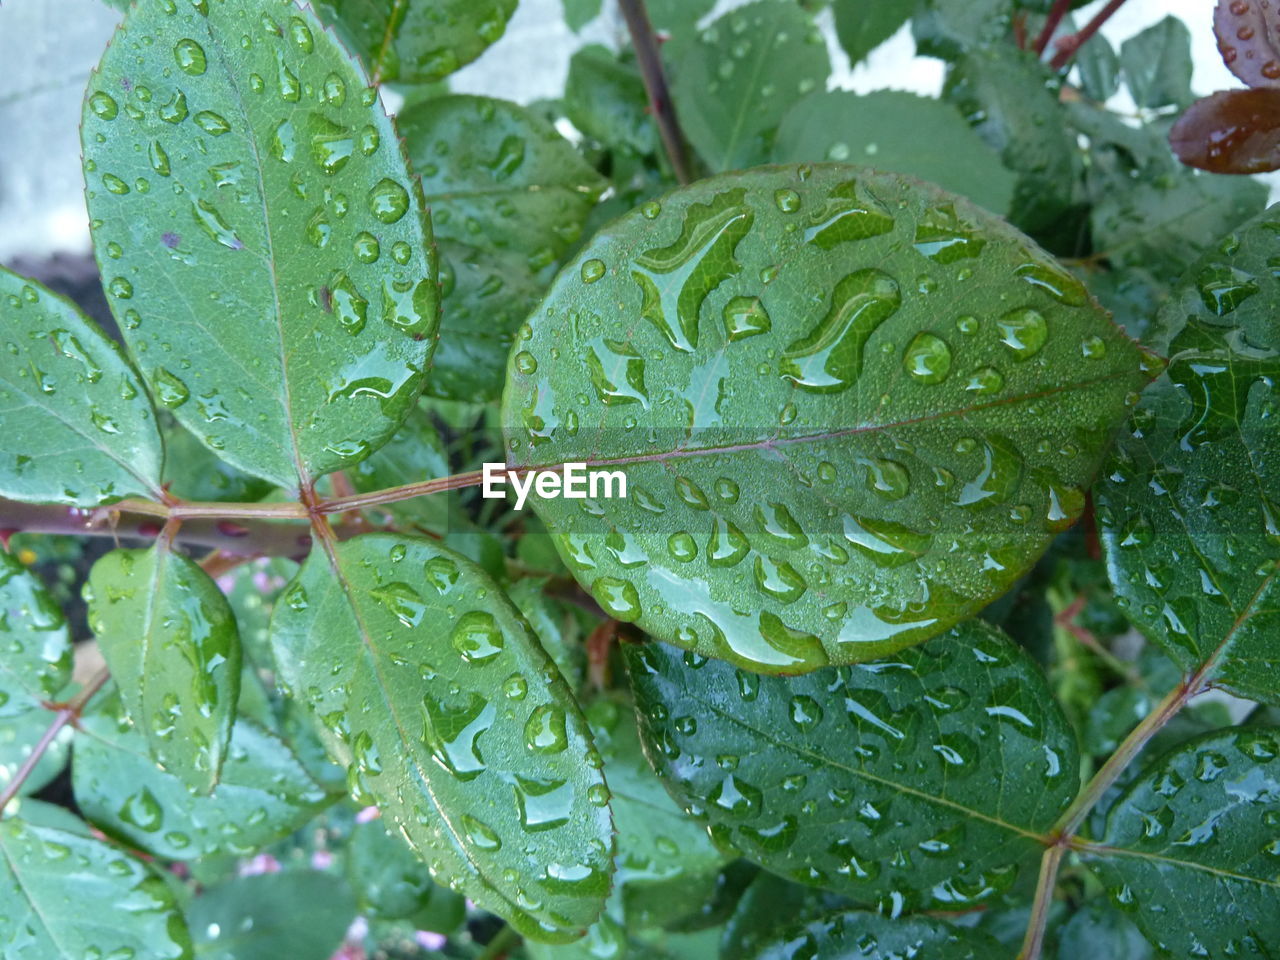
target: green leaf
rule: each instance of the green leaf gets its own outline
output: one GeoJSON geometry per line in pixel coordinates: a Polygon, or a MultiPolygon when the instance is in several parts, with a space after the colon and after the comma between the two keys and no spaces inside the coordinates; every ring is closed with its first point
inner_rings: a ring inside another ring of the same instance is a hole
{"type": "Polygon", "coordinates": [[[320,0],[316,11],[328,23],[335,27],[351,48],[359,53],[375,82],[428,83],[442,79],[478,57],[502,36],[519,0],[414,0],[408,3],[379,0],[320,0]]]}
{"type": "Polygon", "coordinates": [[[1146,770],[1113,807],[1100,846],[1083,852],[1091,866],[1161,954],[1182,957],[1229,957],[1247,951],[1258,957],[1280,953],[1280,916],[1274,908],[1278,890],[1276,863],[1280,850],[1277,828],[1280,816],[1280,731],[1271,728],[1247,727],[1215,732],[1179,747],[1146,770]]]}
{"type": "Polygon", "coordinates": [[[1192,100],[1190,85],[1193,70],[1190,32],[1178,17],[1170,15],[1121,44],[1119,60],[1128,87],[1138,107],[1157,108],[1174,105],[1183,107],[1192,100]]]}
{"type": "MultiPolygon", "coordinates": [[[[18,716],[5,719],[0,725],[0,791],[7,787],[44,735],[52,722],[54,715],[46,710],[32,710],[18,716]]],[[[19,795],[35,794],[52,781],[64,769],[73,732],[72,728],[64,727],[41,757],[32,771],[26,778],[19,789],[19,795]]]]}
{"type": "Polygon", "coordinates": [[[1152,947],[1128,918],[1114,907],[1101,900],[1093,900],[1082,907],[1062,925],[1058,942],[1058,956],[1066,960],[1095,957],[1110,960],[1154,960],[1155,954],[1152,947]]]}
{"type": "Polygon", "coordinates": [[[444,277],[446,308],[441,333],[445,346],[435,360],[430,386],[433,395],[454,399],[478,400],[496,397],[501,392],[503,367],[515,327],[542,290],[536,276],[563,257],[580,236],[585,219],[606,185],[604,180],[548,122],[516,104],[490,98],[458,95],[437,98],[411,106],[397,120],[431,209],[437,235],[447,243],[444,252],[452,272],[444,277]]]}
{"type": "Polygon", "coordinates": [[[0,648],[5,652],[0,661],[0,720],[10,720],[34,711],[44,715],[43,703],[54,700],[71,679],[72,653],[65,617],[39,579],[11,554],[0,549],[0,648]]]}
{"type": "Polygon", "coordinates": [[[951,60],[978,49],[989,48],[1003,44],[1010,33],[1014,10],[1013,0],[928,0],[917,8],[911,22],[912,30],[919,55],[951,60]]]}
{"type": "Polygon", "coordinates": [[[566,23],[574,32],[578,32],[588,23],[600,15],[604,0],[563,0],[564,14],[566,23]]]}
{"type": "Polygon", "coordinates": [[[834,11],[836,33],[844,50],[848,53],[852,65],[857,65],[874,49],[893,35],[908,21],[914,9],[914,4],[908,0],[892,0],[868,3],[864,0],[835,0],[834,11]]]}
{"type": "Polygon", "coordinates": [[[642,156],[654,155],[659,149],[658,133],[651,114],[642,78],[634,66],[620,61],[613,52],[600,45],[590,45],[576,52],[571,58],[564,96],[564,108],[567,117],[580,131],[612,149],[624,148],[642,156]]]}
{"type": "MultiPolygon", "coordinates": [[[[447,452],[439,433],[426,412],[420,406],[411,413],[395,437],[352,470],[349,475],[356,492],[370,492],[447,476],[451,473],[447,452]]],[[[442,534],[449,529],[459,511],[450,508],[450,493],[409,499],[382,507],[400,523],[442,534]]],[[[465,526],[465,519],[457,517],[459,524],[465,526]]]]}
{"type": "Polygon", "coordinates": [[[981,902],[1010,888],[1021,865],[1042,850],[1042,837],[1077,791],[1077,749],[1072,732],[1037,665],[997,630],[971,620],[926,645],[876,663],[823,671],[798,678],[764,678],[654,642],[625,648],[647,755],[679,803],[704,818],[715,841],[796,882],[820,886],[890,911],[981,902]]]}
{"type": "Polygon", "coordinates": [[[314,782],[282,741],[252,721],[241,719],[234,726],[221,779],[212,797],[193,797],[182,780],[157,768],[148,754],[146,738],[111,700],[82,721],[82,734],[76,741],[72,767],[74,796],[85,817],[106,832],[156,856],[177,860],[192,860],[221,852],[244,856],[304,825],[331,800],[314,782]]]}
{"type": "Polygon", "coordinates": [[[98,560],[89,574],[89,622],[121,694],[126,711],[144,733],[152,759],[196,793],[207,794],[217,785],[235,716],[241,670],[241,649],[234,616],[218,586],[196,563],[176,552],[164,538],[149,550],[115,550],[98,560]]]}
{"type": "Polygon", "coordinates": [[[1095,307],[1082,286],[1029,240],[968,202],[914,181],[833,165],[762,169],[703,181],[624,217],[606,229],[561,273],[511,359],[503,416],[511,462],[531,466],[580,462],[626,474],[626,498],[530,499],[574,574],[614,619],[634,621],[655,636],[759,671],[792,673],[882,656],[942,631],[998,597],[1083,510],[1083,495],[1129,395],[1146,382],[1139,350],[1095,307]]]}
{"type": "Polygon", "coordinates": [[[192,501],[217,501],[238,503],[258,501],[267,496],[274,488],[271,483],[243,472],[218,457],[193,434],[176,422],[171,422],[163,432],[167,454],[163,476],[165,487],[173,496],[192,501]]]}
{"type": "Polygon", "coordinates": [[[1277,596],[1280,586],[1280,435],[1273,423],[1280,379],[1279,281],[1268,266],[1279,252],[1280,209],[1274,208],[1244,226],[1192,267],[1161,313],[1155,339],[1173,355],[1167,373],[1147,391],[1097,491],[1101,533],[1116,594],[1131,620],[1187,671],[1239,695],[1275,703],[1280,702],[1277,596]]]}
{"type": "Polygon", "coordinates": [[[768,159],[773,133],[797,100],[824,85],[831,68],[825,46],[807,14],[796,4],[761,0],[727,12],[694,40],[678,47],[681,54],[673,66],[672,97],[685,135],[714,173],[757,165],[768,159]]]}
{"type": "Polygon", "coordinates": [[[348,877],[357,894],[361,912],[382,919],[402,919],[412,921],[421,928],[449,933],[462,924],[466,915],[463,897],[433,882],[428,868],[400,836],[388,834],[381,819],[355,825],[346,854],[348,877]]]}
{"type": "Polygon", "coordinates": [[[337,951],[357,910],[351,891],[340,879],[311,870],[294,869],[239,878],[201,892],[187,907],[188,923],[194,932],[200,960],[277,960],[284,956],[292,960],[327,960],[337,951]]]}
{"type": "Polygon", "coordinates": [[[811,162],[852,160],[885,171],[917,177],[959,194],[997,214],[1007,213],[1017,178],[1001,165],[1000,157],[972,129],[951,104],[905,92],[884,90],[862,95],[846,91],[817,92],[800,101],[782,121],[772,155],[777,162],[811,162]]]}
{"type": "Polygon", "coordinates": [[[761,872],[746,890],[726,925],[719,953],[720,960],[749,960],[784,927],[806,923],[823,915],[850,906],[849,900],[837,894],[788,881],[775,874],[761,872]]]}
{"type": "Polygon", "coordinates": [[[141,863],[111,845],[77,833],[24,820],[29,807],[34,817],[41,804],[24,800],[19,815],[0,821],[0,944],[7,960],[82,960],[90,956],[144,957],[156,960],[183,960],[192,956],[190,939],[168,888],[141,863]]]}
{"type": "Polygon", "coordinates": [[[801,926],[792,927],[754,954],[755,960],[794,960],[799,957],[850,958],[856,957],[860,960],[896,960],[900,958],[920,956],[935,960],[987,960],[1000,954],[999,945],[984,934],[924,918],[894,918],[858,911],[830,915],[801,926]]]}
{"type": "Polygon", "coordinates": [[[438,296],[429,222],[394,129],[359,66],[308,9],[273,0],[230,0],[206,5],[142,3],[131,9],[90,85],[82,128],[89,209],[96,247],[112,309],[157,399],[218,455],[248,472],[289,488],[358,461],[392,435],[417,398],[435,338],[438,296]]]}
{"type": "Polygon", "coordinates": [[[419,539],[367,534],[337,545],[331,558],[318,546],[276,608],[272,630],[282,686],[311,705],[332,756],[348,767],[351,790],[359,802],[373,803],[435,870],[436,879],[504,917],[526,936],[547,941],[573,940],[598,916],[609,887],[611,836],[606,790],[586,723],[564,683],[525,623],[487,574],[459,555],[419,539]]]}
{"type": "Polygon", "coordinates": [[[1120,74],[1120,61],[1114,49],[1103,34],[1096,34],[1078,50],[1075,58],[1083,91],[1090,99],[1101,102],[1107,100],[1118,91],[1120,74]]]}
{"type": "Polygon", "coordinates": [[[6,349],[0,352],[0,416],[5,432],[4,452],[0,452],[0,496],[23,501],[95,506],[133,495],[159,497],[163,449],[151,402],[120,348],[70,302],[33,281],[0,267],[0,318],[6,329],[6,349]]]}
{"type": "Polygon", "coordinates": [[[692,34],[698,21],[711,12],[717,0],[645,0],[651,23],[655,30],[677,41],[684,40],[692,34]]]}

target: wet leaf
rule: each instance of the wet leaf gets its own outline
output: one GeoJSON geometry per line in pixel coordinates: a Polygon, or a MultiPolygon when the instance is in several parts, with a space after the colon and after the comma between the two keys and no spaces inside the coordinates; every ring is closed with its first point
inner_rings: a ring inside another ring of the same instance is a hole
{"type": "Polygon", "coordinates": [[[363,914],[383,919],[402,919],[413,922],[418,928],[450,933],[462,924],[465,917],[465,904],[461,896],[434,882],[427,866],[399,835],[389,834],[381,818],[354,826],[347,850],[347,872],[363,914]]]}
{"type": "Polygon", "coordinates": [[[580,235],[584,222],[606,182],[549,123],[517,104],[490,98],[460,95],[436,98],[411,106],[396,119],[422,185],[450,272],[443,277],[446,306],[441,331],[442,347],[434,362],[429,387],[433,395],[471,401],[495,397],[501,392],[503,367],[516,325],[543,288],[538,276],[561,259],[580,235]]]}
{"type": "Polygon", "coordinates": [[[1000,954],[999,944],[984,934],[925,918],[892,918],[866,912],[855,911],[835,914],[785,931],[753,955],[754,960],[797,960],[801,957],[844,958],[857,957],[861,960],[897,960],[904,957],[926,956],[931,960],[987,960],[1000,954]]]}
{"type": "Polygon", "coordinates": [[[503,414],[512,462],[532,466],[579,462],[626,474],[626,498],[598,481],[594,499],[529,497],[571,569],[611,616],[690,649],[766,672],[803,672],[824,665],[873,659],[940,632],[1000,595],[1083,509],[1083,494],[1129,393],[1145,384],[1138,351],[1093,304],[1082,286],[1029,240],[963,200],[911,181],[835,165],[765,169],[708,180],[645,206],[606,229],[562,272],[513,353],[503,414]]]}
{"type": "Polygon", "coordinates": [[[714,173],[737,169],[763,163],[769,156],[773,133],[797,100],[824,85],[831,68],[824,43],[807,14],[796,4],[759,0],[727,12],[692,41],[679,46],[680,55],[673,65],[672,95],[682,128],[694,148],[714,173]]]}
{"type": "Polygon", "coordinates": [[[1147,391],[1097,489],[1101,533],[1116,594],[1130,619],[1188,672],[1197,671],[1218,686],[1252,699],[1280,702],[1280,686],[1276,681],[1280,546],[1280,437],[1274,423],[1280,392],[1280,326],[1276,322],[1280,285],[1269,266],[1280,254],[1280,211],[1274,208],[1233,233],[1192,267],[1159,316],[1154,341],[1173,356],[1167,372],[1147,391]]]}
{"type": "Polygon", "coordinates": [[[698,21],[713,10],[716,0],[646,0],[647,11],[655,31],[677,41],[682,41],[692,34],[698,21]]]}
{"type": "Polygon", "coordinates": [[[1250,86],[1255,88],[1280,86],[1280,23],[1274,10],[1269,10],[1267,3],[1256,0],[1218,0],[1214,13],[1214,30],[1223,61],[1236,76],[1250,86]]]}
{"type": "Polygon", "coordinates": [[[76,802],[86,818],[110,835],[157,856],[175,860],[193,860],[221,853],[246,856],[301,827],[332,800],[308,775],[286,744],[253,721],[239,719],[233,728],[221,779],[212,797],[193,797],[182,780],[157,768],[148,753],[146,737],[130,722],[114,699],[105,702],[82,721],[82,731],[76,741],[72,766],[72,779],[76,802]]]}
{"type": "Polygon", "coordinates": [[[1128,917],[1118,909],[1100,898],[1085,904],[1061,926],[1058,942],[1058,956],[1064,960],[1083,960],[1094,957],[1110,960],[1154,960],[1154,950],[1128,917]]]}
{"type": "Polygon", "coordinates": [[[1169,138],[1171,147],[1184,164],[1214,173],[1225,174],[1254,174],[1280,169],[1280,89],[1267,89],[1221,91],[1196,101],[1179,118],[1171,130],[1169,138]]]}
{"type": "Polygon", "coordinates": [[[383,0],[320,0],[316,9],[326,22],[334,26],[363,60],[376,82],[426,83],[442,79],[471,62],[502,36],[519,0],[414,0],[410,4],[383,0]]]}
{"type": "Polygon", "coordinates": [[[1154,108],[1185,104],[1191,100],[1192,65],[1189,30],[1183,22],[1175,16],[1170,15],[1122,43],[1119,58],[1126,84],[1139,107],[1154,108]]]}
{"type": "Polygon", "coordinates": [[[163,540],[149,550],[115,550],[98,560],[89,575],[89,621],[130,716],[143,731],[152,760],[195,792],[208,795],[218,782],[235,716],[241,672],[241,650],[233,613],[217,585],[195,562],[171,550],[163,540]]]}
{"type": "Polygon", "coordinates": [[[1273,728],[1247,727],[1215,732],[1181,746],[1152,765],[1122,796],[1110,813],[1100,847],[1085,850],[1086,861],[1108,886],[1113,900],[1125,909],[1162,954],[1184,957],[1266,956],[1280,951],[1280,916],[1274,909],[1278,886],[1276,864],[1280,849],[1280,732],[1273,728]]]}
{"type": "Polygon", "coordinates": [[[396,134],[361,69],[309,10],[273,0],[231,0],[205,5],[144,3],[132,8],[89,86],[83,125],[87,194],[95,245],[113,312],[157,400],[218,455],[246,471],[286,488],[361,460],[393,434],[420,392],[436,332],[438,295],[429,224],[396,134]]]}
{"type": "MultiPolygon", "coordinates": [[[[4,789],[18,772],[47,731],[54,715],[46,710],[33,710],[0,721],[0,790],[4,789]]],[[[19,795],[28,795],[37,793],[57,777],[66,765],[68,750],[73,731],[67,726],[57,736],[19,788],[19,795]]]]}
{"type": "Polygon", "coordinates": [[[174,496],[191,501],[217,501],[239,503],[261,500],[271,492],[273,485],[269,482],[245,473],[220,458],[194,435],[180,424],[171,421],[163,431],[167,456],[163,476],[166,489],[174,496]]]}
{"type": "Polygon", "coordinates": [[[5,330],[4,349],[0,349],[0,420],[4,425],[4,443],[0,458],[0,496],[23,501],[95,506],[133,495],[158,496],[163,450],[153,407],[136,374],[118,346],[70,302],[31,280],[0,267],[0,318],[5,330]]]}
{"type": "Polygon", "coordinates": [[[621,62],[611,50],[599,45],[590,45],[576,52],[571,59],[566,85],[564,106],[567,117],[580,131],[615,150],[623,148],[643,156],[654,154],[659,148],[657,129],[653,121],[642,79],[634,65],[621,62]]]}
{"type": "Polygon", "coordinates": [[[359,537],[338,545],[332,562],[318,546],[276,608],[272,633],[283,687],[310,705],[331,755],[348,768],[350,789],[358,802],[375,804],[432,868],[437,880],[507,919],[526,936],[549,941],[573,940],[598,916],[609,888],[611,832],[606,790],[587,725],[565,685],[525,623],[487,575],[463,557],[425,541],[378,534],[359,537]]]}
{"type": "Polygon", "coordinates": [[[45,714],[43,703],[54,700],[71,679],[72,654],[66,621],[61,611],[37,576],[12,555],[0,549],[0,651],[0,720],[10,720],[34,711],[45,714]]]}
{"type": "Polygon", "coordinates": [[[893,35],[908,21],[915,6],[907,0],[890,0],[886,2],[868,3],[863,0],[836,0],[833,4],[836,32],[842,46],[849,56],[851,63],[856,66],[874,49],[893,35]]]}
{"type": "Polygon", "coordinates": [[[948,103],[899,91],[885,91],[861,95],[846,91],[818,92],[804,98],[787,114],[778,133],[772,157],[779,162],[849,161],[930,181],[997,214],[1007,214],[1017,178],[1002,166],[1000,158],[948,103]]]}
{"type": "Polygon", "coordinates": [[[706,821],[714,840],[790,880],[826,888],[893,913],[934,905],[946,909],[982,901],[1010,889],[1021,866],[1042,851],[1041,837],[1077,790],[1077,750],[1074,738],[1038,667],[1006,637],[975,620],[928,644],[875,663],[820,671],[797,679],[761,677],[654,642],[625,648],[647,755],[677,801],[706,821]]]}
{"type": "Polygon", "coordinates": [[[282,956],[294,960],[327,960],[336,953],[357,910],[351,891],[340,879],[311,870],[295,869],[267,874],[237,878],[201,892],[186,908],[188,923],[194,933],[201,960],[279,960],[282,956]]]}
{"type": "Polygon", "coordinates": [[[1010,34],[1014,9],[1014,0],[931,0],[918,6],[911,19],[911,27],[919,55],[953,60],[966,53],[1007,43],[1010,34]]]}
{"type": "Polygon", "coordinates": [[[40,811],[53,809],[34,801],[24,800],[17,815],[0,821],[0,945],[7,960],[82,960],[90,956],[145,957],[157,960],[185,960],[192,956],[190,940],[169,888],[142,863],[110,845],[79,833],[30,821],[46,819],[40,811]]]}
{"type": "Polygon", "coordinates": [[[850,906],[848,899],[833,893],[788,881],[777,875],[762,871],[747,889],[726,925],[719,953],[720,960],[748,960],[785,928],[798,924],[802,925],[825,915],[850,906]]]}

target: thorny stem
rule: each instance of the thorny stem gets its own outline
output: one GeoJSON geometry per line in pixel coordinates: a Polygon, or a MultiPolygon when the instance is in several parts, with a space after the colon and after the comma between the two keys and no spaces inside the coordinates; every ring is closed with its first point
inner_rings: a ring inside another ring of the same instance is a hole
{"type": "Polygon", "coordinates": [[[21,766],[0,794],[0,818],[9,803],[17,794],[40,760],[65,726],[78,721],[88,703],[109,679],[109,671],[104,667],[96,673],[72,699],[63,704],[49,705],[56,712],[54,718],[21,766]]]}
{"type": "Polygon", "coordinates": [[[1066,66],[1082,46],[1093,37],[1108,19],[1124,4],[1127,0],[1110,0],[1082,29],[1070,36],[1061,39],[1056,43],[1057,51],[1050,62],[1050,67],[1055,70],[1059,70],[1066,66]]]}
{"type": "Polygon", "coordinates": [[[650,110],[654,118],[677,181],[684,186],[691,182],[687,149],[667,83],[655,34],[643,0],[617,0],[628,28],[650,104],[650,110]]]}
{"type": "Polygon", "coordinates": [[[1042,30],[1034,42],[1033,49],[1037,56],[1042,55],[1046,49],[1056,30],[1070,9],[1071,0],[1055,0],[1054,4],[1047,16],[1042,30]]]}

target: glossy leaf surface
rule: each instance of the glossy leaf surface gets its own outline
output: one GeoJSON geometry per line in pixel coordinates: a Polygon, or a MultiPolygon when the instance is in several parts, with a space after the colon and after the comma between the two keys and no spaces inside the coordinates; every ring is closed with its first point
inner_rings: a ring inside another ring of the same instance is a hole
{"type": "Polygon", "coordinates": [[[88,819],[108,834],[162,858],[187,861],[223,852],[244,856],[302,826],[324,807],[328,799],[281,740],[254,722],[241,718],[233,729],[221,780],[211,797],[193,797],[180,779],[157,768],[148,754],[146,739],[118,708],[118,702],[109,701],[82,722],[83,731],[76,741],[72,765],[73,785],[77,804],[88,819]]]}
{"type": "Polygon", "coordinates": [[[0,949],[7,960],[81,960],[92,956],[145,957],[157,960],[184,960],[192,956],[190,940],[169,888],[142,863],[111,845],[75,832],[26,821],[24,811],[31,807],[32,820],[43,805],[25,800],[19,813],[0,822],[0,949]]]}
{"type": "Polygon", "coordinates": [[[1280,169],[1280,89],[1266,89],[1221,91],[1196,101],[1183,113],[1170,131],[1170,146],[1184,164],[1218,174],[1254,174],[1280,169]]]}
{"type": "Polygon", "coordinates": [[[566,83],[564,108],[567,117],[583,133],[615,149],[624,148],[641,155],[654,154],[658,149],[658,133],[649,110],[647,95],[638,71],[633,64],[624,63],[611,51],[603,46],[591,45],[576,52],[571,59],[566,83]]]}
{"type": "Polygon", "coordinates": [[[161,543],[148,550],[116,550],[97,561],[89,575],[90,624],[122,696],[127,712],[144,732],[153,761],[199,793],[208,794],[217,783],[234,721],[240,681],[241,649],[233,612],[216,584],[197,564],[161,543]]]}
{"type": "Polygon", "coordinates": [[[1248,727],[1218,731],[1183,745],[1148,768],[1111,809],[1102,843],[1106,845],[1086,859],[1111,890],[1112,898],[1124,907],[1163,955],[1194,957],[1268,956],[1280,952],[1280,916],[1274,908],[1278,886],[1276,864],[1280,849],[1280,733],[1274,728],[1248,727]]]}
{"type": "Polygon", "coordinates": [[[1168,370],[1144,396],[1097,490],[1102,535],[1113,585],[1127,615],[1186,671],[1201,671],[1214,683],[1240,695],[1272,702],[1280,701],[1277,679],[1280,579],[1280,434],[1275,417],[1280,389],[1280,326],[1276,320],[1280,283],[1268,266],[1280,252],[1280,212],[1273,209],[1246,225],[1194,265],[1159,316],[1155,338],[1172,357],[1168,370]]]}
{"type": "Polygon", "coordinates": [[[679,47],[680,55],[673,67],[672,96],[684,133],[714,173],[754,166],[768,159],[771,135],[793,104],[801,97],[823,86],[830,71],[828,53],[808,15],[796,4],[760,0],[726,13],[694,40],[679,47]]]}
{"type": "Polygon", "coordinates": [[[709,180],[645,206],[606,229],[562,272],[512,356],[504,412],[511,461],[522,466],[582,462],[626,472],[627,496],[583,500],[530,498],[574,574],[612,616],[693,650],[767,672],[794,672],[871,659],[937,634],[998,596],[1083,509],[1083,494],[1127,396],[1145,383],[1139,351],[1094,305],[1081,285],[1027,239],[965,201],[914,182],[835,165],[763,169],[709,180]]]}
{"type": "Polygon", "coordinates": [[[243,470],[284,486],[355,463],[392,435],[420,392],[437,325],[437,290],[429,224],[394,131],[360,67],[309,10],[273,0],[230,0],[208,5],[207,16],[191,4],[142,3],[132,9],[105,55],[87,96],[83,127],[87,192],[95,246],[112,309],[156,398],[208,446],[243,470]]]}
{"type": "Polygon", "coordinates": [[[33,711],[44,713],[43,704],[55,699],[71,678],[72,652],[65,617],[38,577],[10,553],[0,550],[0,651],[0,721],[10,720],[33,711]]]}
{"type": "Polygon", "coordinates": [[[988,960],[999,955],[999,945],[984,934],[924,918],[891,918],[867,912],[849,912],[836,914],[785,931],[754,955],[754,960],[799,960],[804,957],[840,959],[891,960],[918,956],[936,960],[988,960]]]}
{"type": "Polygon", "coordinates": [[[1002,166],[1000,158],[949,103],[898,91],[877,91],[863,96],[847,91],[823,91],[804,98],[786,115],[778,132],[773,154],[776,162],[851,161],[881,170],[915,177],[932,182],[999,215],[1008,212],[1017,178],[1002,166]]]}
{"type": "Polygon", "coordinates": [[[1214,13],[1214,29],[1223,61],[1236,76],[1250,86],[1256,88],[1280,86],[1280,10],[1258,0],[1218,0],[1214,13]]]}
{"type": "Polygon", "coordinates": [[[562,680],[526,625],[490,578],[463,557],[422,540],[368,534],[338,545],[333,563],[318,546],[276,608],[272,635],[283,686],[311,706],[332,756],[349,769],[350,788],[359,802],[375,804],[433,868],[438,880],[510,920],[524,934],[542,940],[571,940],[596,918],[608,893],[611,849],[607,795],[585,721],[562,680]]]}
{"type": "Polygon", "coordinates": [[[792,679],[761,677],[657,643],[626,647],[647,755],[678,801],[708,822],[713,839],[793,881],[829,888],[865,905],[875,903],[894,913],[927,905],[976,903],[1010,888],[1022,863],[1035,857],[1043,834],[1077,790],[1077,749],[1068,722],[1052,699],[1038,666],[994,628],[973,620],[928,644],[875,663],[827,670],[792,679]]]}
{"type": "Polygon", "coordinates": [[[587,216],[606,183],[548,122],[512,102],[462,95],[436,98],[411,106],[396,119],[421,182],[448,270],[442,278],[446,304],[439,348],[428,387],[437,396],[471,401],[498,396],[514,329],[543,287],[537,275],[560,260],[580,235],[587,216]]]}
{"type": "Polygon", "coordinates": [[[320,0],[317,6],[320,13],[359,53],[375,81],[428,82],[442,79],[475,59],[502,36],[519,0],[392,0],[320,0]]]}
{"type": "Polygon", "coordinates": [[[35,282],[0,267],[0,320],[5,331],[5,348],[0,351],[0,419],[5,433],[0,456],[0,496],[25,501],[95,506],[132,495],[157,496],[164,453],[152,405],[136,374],[117,345],[71,303],[35,282]]]}

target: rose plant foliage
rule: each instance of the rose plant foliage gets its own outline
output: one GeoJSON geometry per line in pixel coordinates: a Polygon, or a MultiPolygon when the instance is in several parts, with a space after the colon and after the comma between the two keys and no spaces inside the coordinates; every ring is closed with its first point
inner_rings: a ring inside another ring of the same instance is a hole
{"type": "Polygon", "coordinates": [[[111,316],[98,318],[34,280],[0,267],[0,530],[0,946],[6,959],[331,957],[726,958],[1272,957],[1280,953],[1280,215],[1249,177],[1274,150],[1280,23],[1266,2],[1227,2],[1201,25],[1168,18],[1114,48],[1069,3],[1046,0],[755,0],[715,16],[707,0],[563,0],[569,30],[598,22],[618,43],[575,52],[561,98],[529,105],[449,92],[447,77],[501,40],[517,0],[136,0],[88,81],[81,124],[88,219],[111,316]],[[948,71],[941,97],[835,89],[831,54],[856,64],[902,27],[948,71]],[[1247,130],[1190,95],[1190,30],[1238,31],[1223,55],[1253,89],[1247,130]],[[579,464],[625,477],[626,496],[481,497],[482,464],[500,462],[510,480],[579,464]],[[1106,105],[1123,86],[1140,112],[1122,117],[1106,105]]]}

